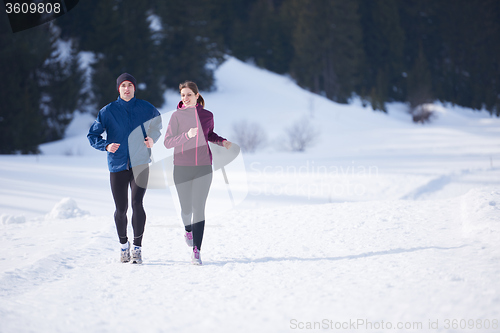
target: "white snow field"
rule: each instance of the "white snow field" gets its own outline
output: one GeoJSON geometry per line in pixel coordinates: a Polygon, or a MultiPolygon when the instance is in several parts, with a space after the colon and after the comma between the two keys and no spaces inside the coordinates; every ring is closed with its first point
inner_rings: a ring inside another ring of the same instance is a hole
{"type": "MultiPolygon", "coordinates": [[[[75,118],[64,140],[44,145],[40,156],[0,156],[0,332],[286,332],[309,331],[374,332],[500,332],[500,120],[485,113],[435,103],[436,117],[431,124],[414,125],[403,104],[390,104],[388,114],[373,111],[355,99],[350,105],[340,105],[303,90],[288,79],[230,58],[216,72],[218,91],[203,94],[209,110],[214,112],[217,133],[232,140],[232,123],[245,119],[259,124],[267,131],[267,147],[254,154],[240,155],[245,167],[227,169],[233,196],[241,198],[235,206],[216,196],[217,188],[225,189],[220,170],[215,172],[202,251],[203,266],[191,266],[174,192],[169,189],[148,189],[144,203],[148,218],[143,243],[143,265],[120,264],[118,239],[113,220],[114,204],[111,196],[105,153],[93,150],[85,137],[93,118],[83,114],[75,118]],[[319,134],[315,145],[303,153],[286,152],[278,148],[285,138],[285,129],[306,116],[319,134]]],[[[163,113],[173,110],[178,100],[176,91],[168,91],[163,113]]]]}

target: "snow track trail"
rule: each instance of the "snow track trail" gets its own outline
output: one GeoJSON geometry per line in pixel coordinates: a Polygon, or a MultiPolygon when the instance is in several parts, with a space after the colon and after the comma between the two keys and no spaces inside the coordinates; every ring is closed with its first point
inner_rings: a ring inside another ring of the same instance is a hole
{"type": "Polygon", "coordinates": [[[10,248],[36,248],[37,260],[30,255],[15,257],[16,268],[5,264],[10,256],[3,256],[0,283],[0,332],[57,332],[80,331],[102,332],[121,331],[168,332],[207,331],[228,332],[241,331],[288,332],[296,322],[320,322],[325,319],[341,322],[360,319],[376,322],[422,322],[425,328],[429,320],[452,318],[498,318],[500,305],[498,277],[500,273],[499,231],[488,226],[500,221],[491,203],[500,199],[500,192],[485,190],[453,199],[429,201],[395,201],[294,206],[254,211],[245,210],[233,211],[207,224],[202,252],[203,266],[197,267],[190,264],[189,250],[182,239],[182,228],[175,218],[152,217],[147,224],[143,250],[144,265],[120,264],[112,219],[88,216],[53,221],[45,226],[34,220],[23,225],[5,225],[2,233],[10,248]],[[493,220],[482,227],[473,229],[473,219],[464,227],[471,211],[477,214],[478,210],[493,220]],[[55,229],[60,231],[57,237],[49,237],[55,229]]]}

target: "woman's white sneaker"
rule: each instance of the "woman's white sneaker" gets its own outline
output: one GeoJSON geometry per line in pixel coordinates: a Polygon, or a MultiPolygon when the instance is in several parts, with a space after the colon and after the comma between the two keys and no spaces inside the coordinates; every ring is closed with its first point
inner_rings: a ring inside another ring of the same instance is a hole
{"type": "Polygon", "coordinates": [[[190,232],[186,231],[184,236],[186,243],[189,247],[193,247],[193,236],[192,231],[190,232]]]}
{"type": "Polygon", "coordinates": [[[193,250],[192,257],[192,264],[197,265],[202,265],[201,256],[199,251],[196,246],[195,246],[193,250]]]}

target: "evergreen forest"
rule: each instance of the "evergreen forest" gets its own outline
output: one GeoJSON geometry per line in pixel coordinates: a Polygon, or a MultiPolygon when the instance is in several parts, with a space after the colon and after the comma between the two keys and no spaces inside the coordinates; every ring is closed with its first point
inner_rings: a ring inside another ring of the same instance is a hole
{"type": "Polygon", "coordinates": [[[408,103],[410,111],[422,104],[439,101],[478,110],[485,109],[493,116],[500,117],[500,1],[496,0],[193,0],[186,2],[167,0],[82,0],[69,12],[45,24],[14,33],[6,14],[0,13],[0,75],[2,82],[0,92],[0,154],[37,153],[39,144],[60,139],[75,112],[89,112],[94,115],[105,105],[117,98],[115,78],[125,71],[137,77],[140,97],[160,108],[164,102],[164,90],[177,88],[179,83],[187,79],[197,82],[202,91],[215,90],[213,72],[230,55],[274,72],[288,75],[302,87],[339,103],[349,103],[355,95],[376,112],[387,112],[386,103],[397,101],[408,103]]]}

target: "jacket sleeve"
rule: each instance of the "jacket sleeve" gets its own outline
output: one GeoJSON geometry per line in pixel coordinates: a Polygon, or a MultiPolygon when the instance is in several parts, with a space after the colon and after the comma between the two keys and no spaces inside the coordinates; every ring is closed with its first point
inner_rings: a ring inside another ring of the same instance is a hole
{"type": "Polygon", "coordinates": [[[214,121],[212,116],[212,119],[210,129],[208,133],[208,140],[211,142],[216,144],[220,146],[223,146],[222,142],[227,139],[220,136],[213,131],[214,127],[214,121]]]}
{"type": "Polygon", "coordinates": [[[88,133],[87,137],[89,141],[91,146],[98,150],[105,151],[106,151],[106,147],[108,143],[102,136],[102,134],[106,129],[102,122],[102,110],[98,115],[96,119],[91,126],[88,133]]]}
{"type": "Polygon", "coordinates": [[[178,122],[177,117],[173,114],[169,122],[165,136],[164,140],[164,144],[166,148],[173,148],[177,146],[181,145],[189,141],[189,138],[187,137],[187,133],[178,133],[178,122]]]}
{"type": "Polygon", "coordinates": [[[155,143],[157,142],[161,135],[162,123],[162,119],[160,113],[155,109],[154,115],[154,119],[151,119],[147,133],[149,137],[151,137],[155,143]]]}

